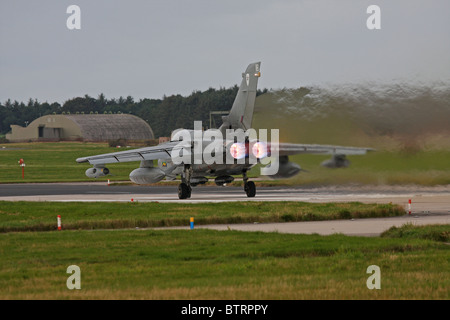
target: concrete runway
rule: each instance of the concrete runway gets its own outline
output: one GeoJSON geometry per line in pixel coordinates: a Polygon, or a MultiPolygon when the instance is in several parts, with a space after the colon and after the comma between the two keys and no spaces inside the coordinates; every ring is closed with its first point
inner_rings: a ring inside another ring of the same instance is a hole
{"type": "Polygon", "coordinates": [[[122,202],[135,201],[148,202],[155,201],[162,202],[185,203],[242,201],[294,201],[317,202],[346,202],[357,201],[365,203],[393,203],[405,206],[407,209],[408,200],[412,199],[412,213],[450,213],[450,186],[429,187],[407,186],[359,186],[355,187],[341,186],[314,188],[300,187],[257,187],[256,198],[247,198],[242,187],[226,187],[200,186],[193,188],[192,197],[186,200],[179,200],[177,194],[177,185],[146,186],[128,185],[115,185],[109,186],[103,182],[95,182],[93,183],[48,183],[26,184],[0,184],[0,200],[19,201],[71,201],[90,202],[95,201],[104,202],[117,201],[122,202]]]}
{"type": "Polygon", "coordinates": [[[356,201],[366,203],[393,203],[401,205],[408,209],[408,200],[411,199],[411,215],[407,214],[403,217],[387,218],[309,222],[230,225],[201,226],[221,230],[227,229],[253,231],[272,231],[292,233],[314,233],[323,234],[342,233],[350,235],[361,235],[370,236],[377,235],[392,226],[400,226],[406,223],[421,225],[426,224],[450,224],[450,186],[429,187],[407,186],[388,186],[328,187],[317,188],[295,187],[257,187],[257,193],[255,198],[248,198],[241,187],[223,187],[201,186],[193,188],[191,199],[183,200],[178,199],[176,185],[145,186],[127,185],[118,185],[110,186],[102,182],[93,183],[62,183],[40,184],[0,184],[0,200],[19,201],[51,201],[66,202],[70,201],[93,202],[110,202],[114,201],[125,202],[135,201],[146,202],[188,203],[242,201],[293,201],[316,202],[349,202],[356,201]]]}

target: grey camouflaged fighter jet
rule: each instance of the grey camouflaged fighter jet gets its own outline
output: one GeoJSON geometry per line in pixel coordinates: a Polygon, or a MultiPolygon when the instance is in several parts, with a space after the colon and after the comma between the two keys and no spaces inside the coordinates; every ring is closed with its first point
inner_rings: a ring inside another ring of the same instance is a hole
{"type": "Polygon", "coordinates": [[[86,171],[86,175],[92,179],[110,174],[106,164],[135,161],[140,161],[140,167],[130,172],[130,180],[137,184],[148,184],[157,182],[165,178],[169,180],[175,180],[178,175],[182,178],[178,188],[178,195],[180,199],[191,198],[192,187],[206,183],[211,177],[215,177],[215,184],[222,186],[235,180],[233,175],[243,175],[244,191],[248,197],[254,197],[256,193],[254,181],[249,181],[247,173],[256,163],[269,164],[261,168],[261,174],[269,174],[270,179],[289,178],[299,173],[301,169],[299,165],[289,161],[289,155],[310,153],[317,154],[330,154],[333,158],[321,164],[331,168],[346,167],[349,163],[345,155],[361,155],[373,149],[323,145],[297,144],[271,142],[250,138],[251,127],[256,96],[258,78],[261,76],[260,69],[260,62],[250,64],[242,75],[242,81],[229,114],[222,117],[223,122],[219,129],[200,130],[177,130],[172,133],[171,141],[154,146],[119,152],[83,157],[76,160],[79,164],[88,162],[94,166],[86,171]],[[234,131],[243,133],[243,135],[228,135],[234,131]],[[153,160],[158,160],[158,166],[154,167],[153,160]],[[272,159],[270,164],[263,160],[272,159]]]}

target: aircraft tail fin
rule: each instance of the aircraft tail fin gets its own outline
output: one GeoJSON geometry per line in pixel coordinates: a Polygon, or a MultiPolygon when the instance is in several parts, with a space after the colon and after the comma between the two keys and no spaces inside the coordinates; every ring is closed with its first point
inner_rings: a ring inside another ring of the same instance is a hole
{"type": "Polygon", "coordinates": [[[258,79],[261,75],[260,70],[260,61],[249,65],[246,70],[242,75],[243,78],[237,94],[232,107],[228,116],[222,116],[223,122],[221,129],[236,129],[240,128],[244,130],[251,128],[254,108],[256,96],[258,79]]]}

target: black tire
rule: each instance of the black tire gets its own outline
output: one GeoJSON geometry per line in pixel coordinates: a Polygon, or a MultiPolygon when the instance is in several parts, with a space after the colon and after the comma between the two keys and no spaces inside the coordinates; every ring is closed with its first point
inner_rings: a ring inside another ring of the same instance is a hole
{"type": "Polygon", "coordinates": [[[191,194],[191,191],[189,187],[185,183],[181,183],[178,187],[178,193],[179,199],[185,199],[190,198],[191,194]]]}
{"type": "Polygon", "coordinates": [[[244,190],[246,193],[248,198],[249,197],[255,197],[256,193],[256,187],[253,181],[248,181],[244,186],[244,190]]]}

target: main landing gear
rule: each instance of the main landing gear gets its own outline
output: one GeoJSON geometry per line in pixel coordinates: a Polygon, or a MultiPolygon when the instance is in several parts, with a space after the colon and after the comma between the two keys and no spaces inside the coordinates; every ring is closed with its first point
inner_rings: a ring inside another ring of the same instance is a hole
{"type": "Polygon", "coordinates": [[[243,174],[244,187],[244,191],[246,192],[247,197],[255,197],[256,193],[256,187],[254,182],[252,181],[248,181],[248,177],[246,171],[244,171],[243,174]]]}
{"type": "Polygon", "coordinates": [[[190,184],[190,179],[192,175],[192,167],[189,165],[184,165],[184,168],[183,173],[181,176],[182,183],[178,186],[178,195],[179,199],[186,199],[191,197],[191,194],[192,188],[190,184]]]}
{"type": "MultiPolygon", "coordinates": [[[[184,165],[183,172],[181,176],[181,181],[182,181],[178,187],[178,195],[179,199],[187,199],[191,197],[191,193],[192,189],[190,181],[192,174],[192,167],[189,165],[184,165]]],[[[246,193],[247,197],[255,197],[256,193],[256,187],[254,181],[248,181],[248,177],[246,171],[243,172],[244,189],[245,193],[246,193]]]]}

